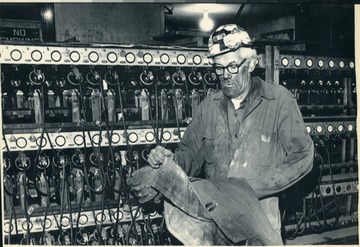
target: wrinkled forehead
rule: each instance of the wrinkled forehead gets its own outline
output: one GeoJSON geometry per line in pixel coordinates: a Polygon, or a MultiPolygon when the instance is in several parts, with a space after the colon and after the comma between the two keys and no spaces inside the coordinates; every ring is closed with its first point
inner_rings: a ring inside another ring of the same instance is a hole
{"type": "Polygon", "coordinates": [[[239,64],[240,63],[245,59],[248,59],[252,57],[256,56],[256,51],[250,48],[241,48],[235,51],[225,53],[217,56],[213,58],[214,63],[222,65],[227,65],[231,63],[239,64]]]}

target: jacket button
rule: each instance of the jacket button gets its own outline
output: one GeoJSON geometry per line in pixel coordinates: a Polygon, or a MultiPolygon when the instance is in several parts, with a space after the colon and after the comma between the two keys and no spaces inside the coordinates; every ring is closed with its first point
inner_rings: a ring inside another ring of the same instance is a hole
{"type": "Polygon", "coordinates": [[[210,202],[209,202],[205,204],[205,208],[210,212],[214,210],[217,206],[217,203],[213,201],[212,201],[210,202]]]}

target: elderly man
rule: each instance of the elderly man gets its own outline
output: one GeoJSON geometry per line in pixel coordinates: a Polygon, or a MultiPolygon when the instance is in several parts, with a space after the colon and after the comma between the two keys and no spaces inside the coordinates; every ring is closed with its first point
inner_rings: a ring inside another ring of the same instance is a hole
{"type": "Polygon", "coordinates": [[[171,233],[186,245],[241,244],[246,239],[248,244],[281,245],[279,208],[276,194],[297,182],[312,169],[314,147],[311,139],[305,130],[303,120],[296,101],[291,93],[282,86],[269,84],[257,77],[250,77],[258,62],[257,53],[248,34],[244,29],[233,24],[219,26],[210,36],[208,45],[210,56],[214,63],[214,69],[221,83],[221,91],[207,98],[201,102],[193,119],[182,139],[179,148],[174,154],[162,147],[157,147],[151,151],[148,160],[150,167],[146,167],[135,172],[128,182],[142,202],[149,200],[159,191],[166,198],[165,215],[167,225],[171,233]],[[200,171],[204,165],[206,179],[193,179],[200,171]]]}

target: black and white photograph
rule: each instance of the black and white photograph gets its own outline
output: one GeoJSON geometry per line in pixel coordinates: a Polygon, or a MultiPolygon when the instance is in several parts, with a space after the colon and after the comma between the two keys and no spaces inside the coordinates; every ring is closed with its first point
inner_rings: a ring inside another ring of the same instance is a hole
{"type": "Polygon", "coordinates": [[[223,246],[228,245],[258,246],[305,245],[359,245],[358,198],[357,86],[360,69],[359,37],[360,1],[321,0],[205,1],[65,1],[0,1],[1,149],[1,246],[36,245],[80,246],[131,245],[223,246]]]}

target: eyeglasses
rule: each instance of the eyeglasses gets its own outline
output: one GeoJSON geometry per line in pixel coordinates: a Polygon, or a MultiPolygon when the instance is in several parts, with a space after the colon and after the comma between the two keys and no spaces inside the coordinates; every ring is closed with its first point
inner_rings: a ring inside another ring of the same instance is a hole
{"type": "Polygon", "coordinates": [[[225,67],[215,65],[214,67],[215,73],[219,76],[223,75],[224,73],[225,68],[229,73],[233,74],[237,74],[239,72],[239,68],[243,65],[246,60],[245,58],[240,64],[231,64],[225,67]]]}

